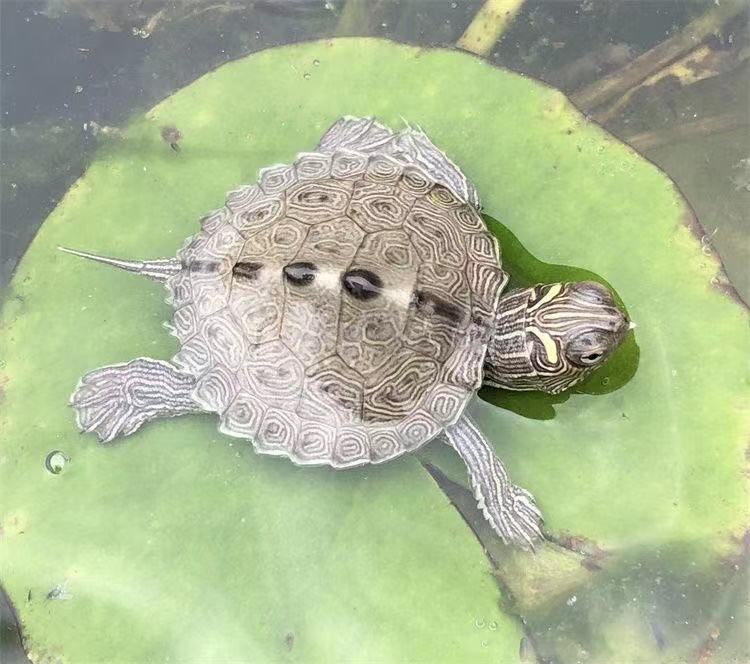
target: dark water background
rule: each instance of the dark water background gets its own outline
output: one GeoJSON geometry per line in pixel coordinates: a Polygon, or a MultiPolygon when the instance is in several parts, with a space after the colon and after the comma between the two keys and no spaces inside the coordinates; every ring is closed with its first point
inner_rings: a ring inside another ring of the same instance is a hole
{"type": "MultiPolygon", "coordinates": [[[[1,123],[0,286],[5,286],[41,223],[87,166],[96,149],[111,130],[221,63],[270,46],[342,34],[384,36],[414,44],[453,46],[483,3],[463,0],[348,1],[278,0],[214,3],[191,0],[170,3],[159,0],[1,0],[0,5],[1,123]]],[[[747,228],[750,205],[749,61],[746,54],[717,74],[687,87],[669,79],[653,90],[648,90],[606,121],[605,127],[625,140],[634,142],[644,155],[662,167],[679,185],[707,231],[704,241],[719,250],[731,279],[746,302],[750,293],[750,244],[747,228]],[[716,130],[684,136],[674,129],[710,117],[730,118],[716,130]]],[[[527,1],[509,32],[491,51],[488,60],[544,80],[571,94],[680,31],[688,22],[713,7],[715,2],[590,0],[527,1]]],[[[747,14],[738,16],[713,38],[713,48],[748,53],[747,14]]],[[[8,607],[3,603],[0,661],[25,660],[8,607]]]]}

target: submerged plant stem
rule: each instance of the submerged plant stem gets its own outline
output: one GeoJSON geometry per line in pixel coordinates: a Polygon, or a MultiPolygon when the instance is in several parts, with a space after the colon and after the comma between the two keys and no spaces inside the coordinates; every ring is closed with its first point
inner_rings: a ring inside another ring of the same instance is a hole
{"type": "Polygon", "coordinates": [[[729,112],[674,126],[664,129],[644,132],[623,137],[635,149],[641,151],[647,151],[667,145],[736,129],[750,125],[750,120],[745,113],[729,112]]]}
{"type": "Polygon", "coordinates": [[[628,90],[610,105],[602,107],[594,116],[595,121],[601,124],[606,124],[617,116],[630,105],[636,95],[641,91],[667,81],[675,82],[682,87],[686,87],[695,83],[731,70],[737,67],[750,58],[750,53],[745,49],[729,49],[715,50],[704,44],[651,75],[639,84],[628,90]]]}
{"type": "Polygon", "coordinates": [[[746,3],[741,0],[726,0],[690,23],[673,36],[647,51],[622,68],[586,86],[571,97],[574,103],[583,109],[590,110],[598,107],[616,97],[622,95],[674,61],[697,47],[709,36],[715,33],[725,24],[746,8],[746,3]]]}
{"type": "Polygon", "coordinates": [[[457,46],[465,50],[484,56],[488,55],[496,43],[508,29],[523,4],[525,0],[487,0],[457,42],[457,46]]]}

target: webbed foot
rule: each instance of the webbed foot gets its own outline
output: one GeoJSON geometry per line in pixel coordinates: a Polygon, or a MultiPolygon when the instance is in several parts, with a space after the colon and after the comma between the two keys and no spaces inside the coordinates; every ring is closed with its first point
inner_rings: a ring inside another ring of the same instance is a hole
{"type": "Polygon", "coordinates": [[[146,422],[157,417],[169,417],[200,411],[199,407],[192,401],[191,394],[195,384],[194,377],[180,371],[167,362],[145,358],[139,358],[127,363],[103,367],[86,374],[80,381],[69,402],[76,410],[78,427],[83,432],[95,432],[102,443],[111,442],[115,437],[130,435],[146,422]]]}

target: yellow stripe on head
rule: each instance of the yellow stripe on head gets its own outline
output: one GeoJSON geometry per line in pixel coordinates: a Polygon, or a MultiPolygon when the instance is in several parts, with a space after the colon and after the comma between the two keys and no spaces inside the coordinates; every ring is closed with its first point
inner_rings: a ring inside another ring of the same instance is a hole
{"type": "Polygon", "coordinates": [[[528,312],[532,312],[549,302],[558,296],[561,292],[563,288],[563,283],[555,283],[550,286],[548,292],[537,302],[528,308],[528,312]]]}
{"type": "Polygon", "coordinates": [[[547,358],[551,364],[556,365],[558,362],[559,358],[557,346],[554,341],[551,335],[545,332],[544,332],[533,326],[527,326],[527,331],[535,335],[543,345],[547,358]]]}

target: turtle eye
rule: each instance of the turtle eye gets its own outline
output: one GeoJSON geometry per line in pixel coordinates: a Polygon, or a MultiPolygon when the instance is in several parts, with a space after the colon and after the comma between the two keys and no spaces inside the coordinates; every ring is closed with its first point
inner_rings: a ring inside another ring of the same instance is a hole
{"type": "Polygon", "coordinates": [[[583,364],[592,364],[599,360],[603,354],[603,353],[596,351],[597,352],[592,352],[581,356],[580,359],[583,364]]]}
{"type": "Polygon", "coordinates": [[[589,367],[599,363],[611,348],[611,341],[604,332],[596,330],[583,334],[570,340],[567,346],[565,353],[568,358],[572,363],[582,367],[589,367]]]}

